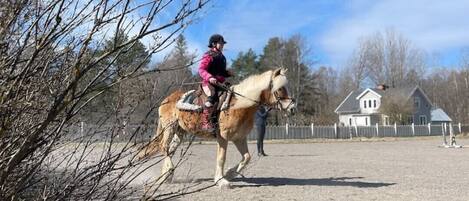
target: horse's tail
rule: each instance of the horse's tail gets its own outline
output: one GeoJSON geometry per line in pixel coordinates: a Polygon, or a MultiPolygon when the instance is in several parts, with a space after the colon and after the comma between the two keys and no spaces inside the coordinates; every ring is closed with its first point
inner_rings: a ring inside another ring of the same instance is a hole
{"type": "Polygon", "coordinates": [[[137,157],[139,160],[152,156],[160,152],[161,151],[161,147],[162,141],[164,135],[162,121],[160,121],[157,126],[156,133],[150,141],[151,142],[146,143],[142,148],[141,147],[137,156],[137,157]]]}

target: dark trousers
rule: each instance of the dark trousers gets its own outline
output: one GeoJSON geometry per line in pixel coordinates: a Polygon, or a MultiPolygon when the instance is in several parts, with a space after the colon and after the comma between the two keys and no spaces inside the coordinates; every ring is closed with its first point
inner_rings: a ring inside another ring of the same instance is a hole
{"type": "Polygon", "coordinates": [[[262,125],[256,125],[256,129],[258,137],[257,138],[257,149],[258,153],[263,153],[264,151],[263,147],[263,143],[265,135],[266,125],[264,124],[262,125]]]}

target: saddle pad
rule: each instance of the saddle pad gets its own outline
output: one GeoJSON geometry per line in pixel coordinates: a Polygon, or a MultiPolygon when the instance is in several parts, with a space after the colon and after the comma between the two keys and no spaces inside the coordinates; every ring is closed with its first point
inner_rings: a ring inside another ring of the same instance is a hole
{"type": "Polygon", "coordinates": [[[202,106],[195,104],[194,105],[194,100],[197,98],[195,93],[195,90],[190,90],[181,96],[181,98],[177,101],[176,106],[177,109],[190,111],[201,112],[202,110],[202,106]]]}

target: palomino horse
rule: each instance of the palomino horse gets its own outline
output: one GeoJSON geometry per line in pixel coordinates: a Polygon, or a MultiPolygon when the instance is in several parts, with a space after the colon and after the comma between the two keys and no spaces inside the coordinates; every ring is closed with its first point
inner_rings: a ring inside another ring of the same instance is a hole
{"type": "MultiPolygon", "coordinates": [[[[214,180],[221,187],[230,187],[229,180],[233,178],[243,170],[250,160],[251,156],[248,150],[247,141],[247,136],[253,127],[254,115],[259,105],[265,105],[288,112],[291,112],[295,106],[294,100],[289,96],[286,88],[287,80],[284,69],[278,69],[265,72],[261,74],[250,76],[239,84],[234,86],[234,95],[230,103],[231,107],[226,111],[221,112],[219,116],[219,133],[217,136],[218,149],[217,154],[217,162],[214,180]],[[239,164],[228,170],[224,175],[224,166],[228,141],[232,141],[235,145],[242,156],[242,160],[239,164]]],[[[175,150],[180,143],[182,138],[185,133],[191,133],[197,136],[205,138],[214,138],[212,134],[201,132],[200,127],[201,118],[199,113],[185,111],[177,109],[175,105],[183,94],[183,91],[176,91],[164,100],[159,108],[159,122],[156,134],[151,141],[140,151],[139,156],[141,158],[147,157],[155,154],[161,151],[165,156],[165,158],[160,179],[166,180],[170,179],[173,172],[173,165],[171,158],[175,150]]]]}

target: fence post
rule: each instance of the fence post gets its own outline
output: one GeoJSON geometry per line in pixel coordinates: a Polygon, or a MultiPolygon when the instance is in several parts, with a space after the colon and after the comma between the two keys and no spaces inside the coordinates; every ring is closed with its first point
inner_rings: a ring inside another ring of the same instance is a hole
{"type": "Polygon", "coordinates": [[[358,128],[356,124],[354,125],[355,129],[356,137],[358,137],[358,128]]]}
{"type": "MultiPolygon", "coordinates": [[[[124,119],[123,124],[122,137],[126,137],[127,135],[126,131],[127,125],[127,121],[125,120],[124,119]]],[[[122,136],[120,136],[118,135],[120,134],[117,135],[118,139],[122,136]]]]}
{"type": "Polygon", "coordinates": [[[452,125],[453,127],[452,123],[449,123],[449,127],[448,131],[449,129],[449,135],[450,133],[449,137],[450,143],[451,146],[455,145],[455,140],[453,140],[454,138],[453,128],[452,125]]]}
{"type": "Polygon", "coordinates": [[[412,136],[415,136],[415,130],[414,123],[412,123],[412,136]]]}
{"type": "Polygon", "coordinates": [[[447,125],[448,124],[444,123],[444,132],[447,133],[447,125]]]}
{"type": "Polygon", "coordinates": [[[338,136],[338,130],[337,123],[334,123],[334,129],[335,137],[337,140],[338,136]]]}
{"type": "Polygon", "coordinates": [[[430,137],[431,134],[431,123],[428,123],[428,131],[430,137]]]}
{"type": "Polygon", "coordinates": [[[290,134],[289,133],[289,125],[287,122],[285,127],[286,131],[286,135],[290,134]]]}
{"type": "Polygon", "coordinates": [[[314,137],[314,123],[311,123],[311,129],[312,137],[314,137]]]}
{"type": "Polygon", "coordinates": [[[349,132],[350,139],[353,139],[353,130],[352,126],[348,126],[349,130],[348,128],[349,132]]]}
{"type": "Polygon", "coordinates": [[[81,124],[80,129],[80,134],[82,138],[84,135],[84,122],[83,121],[79,124],[81,124]]]}
{"type": "Polygon", "coordinates": [[[397,136],[397,124],[395,122],[394,125],[395,136],[397,136]]]}
{"type": "Polygon", "coordinates": [[[379,137],[379,130],[378,123],[376,123],[376,136],[379,137]]]}
{"type": "Polygon", "coordinates": [[[445,129],[446,131],[445,126],[447,124],[443,123],[441,125],[442,130],[441,128],[442,132],[443,142],[445,146],[447,145],[446,136],[445,131],[445,129]]]}

